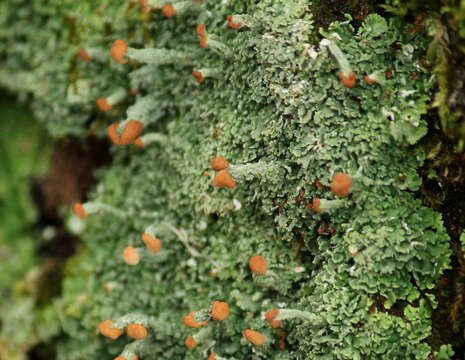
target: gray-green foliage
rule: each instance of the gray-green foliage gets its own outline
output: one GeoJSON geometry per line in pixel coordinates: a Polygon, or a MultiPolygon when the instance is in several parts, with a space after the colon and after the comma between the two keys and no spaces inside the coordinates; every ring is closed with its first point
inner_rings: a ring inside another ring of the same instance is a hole
{"type": "MultiPolygon", "coordinates": [[[[338,64],[324,45],[309,41],[315,33],[309,1],[205,2],[198,10],[166,20],[159,13],[139,16],[137,7],[128,1],[104,2],[98,7],[89,2],[65,2],[57,7],[44,0],[23,7],[24,13],[45,12],[42,21],[23,27],[26,34],[42,24],[41,37],[55,29],[55,37],[33,55],[41,60],[53,49],[54,57],[14,76],[32,77],[27,89],[36,95],[33,107],[55,134],[82,133],[88,128],[102,135],[106,125],[125,118],[125,106],[142,101],[148,103],[144,133],[164,133],[166,141],[142,148],[115,148],[113,164],[101,174],[101,180],[91,198],[129,212],[126,222],[107,214],[90,216],[83,235],[88,250],[71,265],[61,301],[57,303],[68,339],[60,345],[60,358],[70,360],[101,356],[117,356],[130,341],[126,336],[114,341],[98,336],[95,326],[102,320],[139,312],[158,319],[152,335],[155,347],[140,351],[141,359],[205,359],[212,350],[223,357],[265,359],[426,359],[433,351],[426,340],[431,334],[431,312],[436,303],[429,291],[448,264],[449,248],[440,215],[421,205],[410,191],[418,190],[421,181],[416,171],[424,159],[422,150],[412,146],[426,133],[425,112],[433,80],[422,64],[427,41],[418,34],[407,34],[404,22],[371,14],[359,29],[353,29],[350,16],[320,32],[320,37],[336,42],[359,78],[356,88],[346,89],[338,79],[338,64]],[[97,48],[105,55],[114,39],[126,39],[132,48],[164,48],[180,51],[194,59],[192,64],[151,65],[142,63],[116,64],[107,56],[84,64],[76,55],[79,48],[97,48]],[[183,344],[184,337],[199,331],[183,327],[181,319],[188,312],[205,308],[214,300],[227,301],[232,315],[222,323],[211,322],[211,339],[189,351],[183,344]],[[214,173],[209,167],[211,157],[224,156],[234,165],[268,163],[273,170],[239,183],[235,189],[216,189],[210,184],[214,173]],[[354,190],[344,205],[328,214],[316,214],[309,209],[312,198],[335,199],[330,191],[314,185],[318,181],[327,186],[335,172],[348,173],[354,180],[354,190]],[[138,266],[128,267],[120,255],[126,245],[141,246],[140,234],[151,224],[159,225],[163,251],[143,258],[138,266]],[[293,320],[283,322],[283,331],[274,331],[263,319],[261,313],[279,305],[308,311],[323,319],[319,325],[293,320]],[[119,87],[139,89],[140,95],[130,97],[107,116],[97,115],[84,127],[97,98],[119,87]],[[230,57],[198,46],[195,25],[205,23],[208,33],[230,49],[230,57]],[[252,277],[246,261],[257,253],[268,259],[269,274],[252,277]],[[247,327],[262,332],[270,339],[270,344],[255,349],[241,337],[247,327]],[[237,31],[225,27],[225,14],[246,13],[251,23],[237,31]],[[222,76],[198,84],[189,73],[199,68],[217,69],[222,76]],[[361,78],[378,70],[385,76],[383,84],[366,84],[361,78]],[[35,85],[46,80],[50,88],[46,97],[35,85]],[[286,334],[287,350],[279,351],[275,343],[286,334]],[[79,97],[68,95],[80,83],[79,97]],[[65,20],[71,24],[58,31],[58,24],[65,20]]],[[[8,58],[6,69],[22,69],[20,48],[8,58]]],[[[23,90],[7,81],[2,71],[0,82],[17,91],[23,90]]],[[[11,24],[11,18],[4,16],[0,29],[11,24]]],[[[15,0],[1,7],[11,13],[15,0]]],[[[2,36],[11,40],[16,37],[3,29],[2,36]]]]}

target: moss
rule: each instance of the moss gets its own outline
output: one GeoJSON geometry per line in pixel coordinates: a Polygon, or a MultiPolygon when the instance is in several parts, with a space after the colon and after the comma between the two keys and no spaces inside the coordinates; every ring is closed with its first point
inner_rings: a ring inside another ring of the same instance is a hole
{"type": "Polygon", "coordinates": [[[390,0],[381,5],[387,11],[416,19],[413,22],[412,31],[427,31],[433,40],[429,47],[429,59],[433,66],[433,71],[437,78],[437,90],[434,105],[437,109],[440,119],[439,125],[447,136],[454,141],[459,152],[463,152],[465,131],[464,122],[465,105],[461,95],[464,89],[464,73],[461,65],[463,56],[465,52],[465,8],[462,2],[454,0],[428,1],[419,1],[415,0],[405,1],[390,0]]]}

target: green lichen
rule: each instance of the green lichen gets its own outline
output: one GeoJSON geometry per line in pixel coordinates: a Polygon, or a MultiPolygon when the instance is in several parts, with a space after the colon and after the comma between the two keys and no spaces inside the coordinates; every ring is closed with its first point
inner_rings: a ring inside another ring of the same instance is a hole
{"type": "Polygon", "coordinates": [[[389,12],[405,16],[413,16],[415,19],[409,31],[427,32],[432,39],[428,51],[428,59],[431,64],[433,72],[437,79],[437,85],[434,104],[439,116],[439,125],[445,135],[454,141],[456,151],[462,152],[464,148],[465,131],[464,118],[465,107],[461,96],[463,92],[465,75],[461,65],[463,56],[465,52],[465,3],[455,0],[426,1],[412,0],[407,1],[389,0],[381,6],[389,12]]]}
{"type": "MultiPolygon", "coordinates": [[[[56,304],[67,338],[59,344],[59,358],[67,360],[113,356],[136,349],[141,359],[206,359],[211,351],[225,358],[286,359],[441,359],[450,351],[430,347],[431,312],[437,305],[431,290],[449,263],[448,237],[439,214],[421,204],[412,193],[422,185],[417,171],[426,157],[416,143],[427,133],[425,115],[435,81],[424,64],[429,38],[409,30],[403,19],[370,14],[356,29],[350,15],[322,29],[315,26],[311,1],[208,2],[189,13],[166,19],[157,11],[142,15],[135,4],[125,1],[99,4],[66,1],[58,6],[44,0],[23,7],[21,15],[34,21],[22,30],[24,38],[38,37],[36,51],[26,48],[15,30],[1,33],[13,46],[0,77],[0,83],[25,97],[33,93],[32,108],[54,134],[83,134],[88,131],[104,136],[107,125],[136,115],[145,123],[144,134],[154,134],[155,141],[144,148],[114,147],[112,165],[100,173],[100,182],[89,198],[125,211],[123,220],[110,213],[94,214],[83,220],[86,229],[81,234],[87,250],[70,265],[62,297],[56,304]],[[97,333],[97,324],[103,320],[120,318],[130,314],[142,314],[154,320],[150,341],[140,346],[125,336],[110,341],[97,333]],[[211,322],[196,349],[186,349],[183,338],[203,331],[184,327],[181,318],[191,311],[208,308],[214,300],[229,302],[231,315],[223,322],[211,322]],[[337,199],[328,189],[333,173],[346,172],[355,184],[344,205],[324,214],[311,211],[312,198],[337,199]],[[137,266],[128,266],[121,257],[125,246],[144,247],[139,235],[153,225],[164,245],[160,253],[144,255],[137,266]],[[115,39],[125,39],[133,49],[167,49],[177,56],[153,65],[153,52],[131,50],[129,64],[116,64],[107,53],[115,39]],[[321,321],[284,320],[280,330],[273,330],[263,318],[263,312],[278,307],[307,311],[321,321]],[[228,159],[238,185],[233,189],[213,188],[210,160],[217,155],[228,159]],[[98,112],[94,101],[118,88],[139,89],[139,95],[129,96],[106,115],[98,112]],[[353,89],[344,87],[338,77],[339,65],[328,46],[328,40],[338,47],[359,79],[353,89]],[[256,253],[266,258],[269,268],[265,275],[251,275],[247,262],[256,253]],[[199,48],[195,25],[203,22],[216,47],[199,48]],[[244,329],[260,331],[269,341],[257,348],[242,339],[244,329]],[[246,14],[241,30],[226,27],[226,14],[246,14]],[[79,48],[95,49],[103,55],[85,63],[77,57],[79,48]],[[218,75],[198,84],[190,72],[210,68],[218,75]],[[379,73],[384,79],[373,85],[363,81],[364,75],[379,73]],[[277,343],[285,337],[286,349],[281,351],[277,343]],[[179,53],[192,60],[179,62],[179,53]],[[24,71],[23,61],[34,65],[24,71]]],[[[1,17],[0,28],[13,27],[14,1],[2,6],[8,15],[1,17]]],[[[6,51],[0,47],[0,58],[5,58],[6,51]]]]}

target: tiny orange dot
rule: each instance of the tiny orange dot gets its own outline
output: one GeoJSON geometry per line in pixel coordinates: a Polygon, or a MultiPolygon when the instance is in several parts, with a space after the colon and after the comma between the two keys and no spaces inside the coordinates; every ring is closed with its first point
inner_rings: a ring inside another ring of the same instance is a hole
{"type": "Polygon", "coordinates": [[[83,61],[87,62],[91,60],[91,57],[87,51],[83,48],[82,47],[79,51],[79,55],[83,61]]]}
{"type": "Polygon", "coordinates": [[[118,123],[114,123],[107,127],[107,132],[108,136],[112,142],[114,144],[119,146],[123,145],[121,138],[121,136],[119,135],[117,130],[119,125],[118,123]]]}
{"type": "Polygon", "coordinates": [[[86,218],[87,215],[85,210],[82,204],[80,203],[75,203],[72,208],[73,211],[75,215],[81,218],[81,219],[86,218]]]}
{"type": "Polygon", "coordinates": [[[204,80],[204,78],[201,72],[197,71],[193,71],[192,74],[198,83],[202,83],[204,80]]]}
{"type": "Polygon", "coordinates": [[[373,84],[378,82],[374,79],[368,76],[365,76],[364,79],[365,82],[369,84],[373,84]]]}
{"type": "Polygon", "coordinates": [[[243,26],[239,23],[233,23],[232,21],[228,21],[227,24],[228,27],[235,30],[238,30],[243,26]]]}
{"type": "Polygon", "coordinates": [[[279,310],[277,309],[273,309],[265,313],[265,318],[272,328],[277,328],[281,327],[281,321],[277,320],[274,320],[277,315],[279,314],[279,310]]]}
{"type": "Polygon", "coordinates": [[[196,27],[196,32],[199,37],[203,37],[206,36],[206,28],[204,24],[198,24],[196,27]]]}
{"type": "Polygon", "coordinates": [[[188,327],[197,328],[199,328],[203,326],[207,326],[208,324],[208,323],[204,321],[202,322],[197,322],[194,317],[195,313],[196,312],[190,312],[190,313],[183,317],[183,324],[188,327]]]}
{"type": "Polygon", "coordinates": [[[229,167],[229,162],[223,157],[216,157],[211,160],[211,166],[214,170],[218,171],[223,170],[229,167]]]}
{"type": "Polygon", "coordinates": [[[132,324],[128,324],[126,331],[127,335],[132,338],[137,339],[141,339],[145,338],[148,334],[147,330],[143,325],[139,324],[135,324],[131,323],[132,324]]]}
{"type": "Polygon", "coordinates": [[[320,205],[321,202],[319,198],[313,198],[312,201],[311,207],[314,212],[319,213],[321,212],[320,205]]]}
{"type": "Polygon", "coordinates": [[[150,12],[151,8],[150,6],[147,6],[147,0],[139,0],[140,10],[142,13],[146,13],[150,12]]]}
{"type": "Polygon", "coordinates": [[[256,255],[252,257],[251,257],[249,261],[249,267],[252,272],[258,275],[262,275],[266,273],[267,271],[267,263],[264,257],[260,255],[256,255]]]}
{"type": "Polygon", "coordinates": [[[253,344],[257,346],[259,346],[263,345],[266,341],[266,337],[260,333],[256,331],[248,329],[247,329],[245,330],[244,330],[243,334],[246,340],[253,344]]]}
{"type": "Polygon", "coordinates": [[[116,62],[121,63],[125,63],[128,61],[124,59],[124,57],[128,48],[127,44],[125,40],[115,40],[110,50],[110,54],[111,56],[116,62]]]}
{"type": "Polygon", "coordinates": [[[135,120],[129,120],[126,124],[123,132],[121,136],[121,140],[124,145],[126,145],[134,142],[140,135],[143,129],[144,125],[141,121],[135,120]]]}
{"type": "Polygon", "coordinates": [[[331,187],[331,191],[336,195],[341,197],[345,197],[346,196],[350,193],[352,185],[352,181],[350,177],[347,175],[343,173],[335,173],[332,179],[331,187]]]}
{"type": "Polygon", "coordinates": [[[220,321],[222,321],[226,319],[229,315],[229,306],[226,302],[214,301],[212,304],[211,315],[213,320],[220,321]]]}
{"type": "Polygon", "coordinates": [[[112,109],[112,105],[109,103],[105,97],[101,97],[97,99],[97,105],[101,111],[106,112],[110,111],[112,109]]]}
{"type": "Polygon", "coordinates": [[[188,338],[187,336],[184,342],[186,346],[186,347],[191,348],[193,348],[197,346],[197,342],[195,340],[192,336],[188,336],[188,338]]]}
{"type": "Polygon", "coordinates": [[[223,188],[232,188],[236,187],[236,183],[228,170],[221,170],[215,174],[213,181],[213,185],[214,187],[223,188]]]}
{"type": "Polygon", "coordinates": [[[174,17],[176,15],[176,11],[174,6],[171,4],[167,4],[163,6],[162,9],[161,9],[164,16],[170,18],[170,17],[174,17]]]}
{"type": "Polygon", "coordinates": [[[136,265],[138,264],[140,260],[140,256],[138,252],[134,247],[130,246],[127,246],[123,251],[123,258],[126,264],[132,266],[136,265]]]}
{"type": "Polygon", "coordinates": [[[207,48],[208,46],[208,36],[204,36],[200,39],[199,44],[199,46],[202,48],[207,48]]]}
{"type": "Polygon", "coordinates": [[[356,82],[357,78],[354,72],[351,72],[347,75],[345,75],[342,71],[340,72],[339,73],[339,77],[343,85],[348,88],[352,88],[356,86],[356,82]]]}
{"type": "Polygon", "coordinates": [[[112,325],[113,324],[112,320],[107,320],[100,322],[98,326],[99,332],[106,337],[107,337],[114,340],[118,338],[118,337],[122,335],[123,331],[117,328],[113,328],[112,325]]]}
{"type": "Polygon", "coordinates": [[[161,240],[147,233],[141,234],[141,238],[144,243],[149,251],[155,253],[159,252],[161,250],[162,244],[161,240]]]}

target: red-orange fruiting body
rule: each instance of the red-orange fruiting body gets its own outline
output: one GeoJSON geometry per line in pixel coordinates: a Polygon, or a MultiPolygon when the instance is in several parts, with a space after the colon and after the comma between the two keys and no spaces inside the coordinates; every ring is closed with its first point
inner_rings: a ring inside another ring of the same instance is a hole
{"type": "Polygon", "coordinates": [[[109,137],[113,144],[120,146],[123,145],[121,138],[117,131],[119,125],[118,123],[114,123],[107,127],[107,133],[109,137]]]}
{"type": "Polygon", "coordinates": [[[239,23],[227,22],[227,26],[232,29],[237,30],[238,30],[243,26],[239,23]]]}
{"type": "Polygon", "coordinates": [[[124,357],[119,356],[115,358],[113,359],[115,360],[128,360],[124,357]]]}
{"type": "Polygon", "coordinates": [[[210,354],[207,360],[216,360],[216,357],[217,353],[214,353],[214,352],[210,354]]]}
{"type": "Polygon", "coordinates": [[[141,339],[145,338],[148,334],[147,330],[143,325],[139,324],[135,324],[131,323],[132,324],[128,324],[126,331],[127,335],[132,338],[137,339],[141,339]]]}
{"type": "Polygon", "coordinates": [[[174,17],[176,15],[176,11],[174,6],[171,4],[167,4],[163,6],[162,9],[161,9],[164,16],[170,18],[170,17],[174,17]]]}
{"type": "Polygon", "coordinates": [[[193,348],[197,346],[197,342],[195,340],[192,336],[187,336],[189,337],[186,337],[184,342],[186,347],[191,348],[193,348]]]}
{"type": "Polygon", "coordinates": [[[229,167],[229,163],[225,158],[221,157],[216,157],[211,160],[211,166],[214,170],[218,171],[223,170],[229,167]]]}
{"type": "Polygon", "coordinates": [[[113,328],[112,325],[112,320],[106,320],[99,323],[98,328],[100,333],[106,337],[107,337],[114,340],[118,338],[118,337],[122,335],[123,331],[117,328],[113,328]]]}
{"type": "Polygon", "coordinates": [[[340,72],[339,73],[339,77],[343,85],[347,88],[352,88],[356,86],[356,82],[357,78],[354,72],[351,72],[347,75],[345,75],[342,71],[340,72]]]}
{"type": "Polygon", "coordinates": [[[136,265],[138,264],[140,260],[140,256],[138,252],[134,247],[130,246],[127,246],[123,251],[123,258],[126,264],[132,266],[136,265]]]}
{"type": "Polygon", "coordinates": [[[140,10],[142,13],[146,13],[150,12],[151,8],[150,6],[147,6],[147,0],[139,0],[140,10]]]}
{"type": "Polygon", "coordinates": [[[233,29],[237,30],[241,28],[243,26],[239,23],[233,23],[232,20],[233,19],[232,15],[228,15],[226,16],[227,22],[227,26],[233,29]]]}
{"type": "Polygon", "coordinates": [[[244,330],[243,334],[246,340],[256,346],[260,346],[264,344],[266,341],[266,337],[260,333],[256,331],[248,329],[244,330]]]}
{"type": "Polygon", "coordinates": [[[199,46],[202,48],[207,48],[208,46],[208,36],[204,36],[200,39],[199,44],[199,46]]]}
{"type": "Polygon", "coordinates": [[[258,275],[262,275],[266,273],[267,271],[267,263],[264,257],[260,255],[256,255],[252,257],[251,257],[248,263],[250,270],[254,273],[258,275]]]}
{"type": "Polygon", "coordinates": [[[223,188],[233,188],[237,185],[233,178],[228,170],[221,170],[215,174],[213,181],[213,185],[214,187],[223,188]]]}
{"type": "Polygon", "coordinates": [[[206,28],[204,24],[198,24],[196,27],[196,32],[199,37],[203,37],[206,36],[206,28]]]}
{"type": "Polygon", "coordinates": [[[144,125],[143,123],[137,120],[129,120],[126,124],[123,132],[121,136],[121,140],[124,146],[125,145],[126,145],[134,142],[140,135],[143,129],[144,125]]]}
{"type": "Polygon", "coordinates": [[[81,203],[75,203],[72,208],[73,211],[75,215],[81,218],[81,219],[86,218],[87,215],[85,210],[81,203]]]}
{"type": "Polygon", "coordinates": [[[193,71],[192,74],[198,83],[202,83],[204,80],[204,78],[201,72],[197,71],[193,71]]]}
{"type": "Polygon", "coordinates": [[[112,105],[109,103],[105,97],[101,97],[96,100],[97,105],[101,111],[106,112],[110,111],[112,109],[112,105]]]}
{"type": "Polygon", "coordinates": [[[229,306],[226,302],[214,301],[212,304],[211,315],[213,320],[220,321],[222,321],[226,319],[229,315],[229,306]]]}
{"type": "Polygon", "coordinates": [[[321,202],[319,198],[313,198],[312,201],[311,207],[314,212],[319,213],[321,212],[320,205],[321,202]]]}
{"type": "Polygon", "coordinates": [[[194,317],[195,313],[196,312],[190,312],[188,315],[184,316],[183,320],[183,324],[188,327],[197,328],[199,328],[203,326],[207,326],[208,324],[208,323],[204,321],[202,322],[197,322],[194,317]]]}
{"type": "Polygon", "coordinates": [[[116,62],[121,63],[126,63],[127,61],[124,57],[128,48],[127,44],[125,40],[115,40],[111,48],[110,53],[111,56],[116,62]]]}
{"type": "Polygon", "coordinates": [[[265,313],[265,318],[272,328],[277,328],[281,327],[281,321],[277,320],[274,320],[277,315],[279,314],[279,310],[277,309],[273,309],[265,313]]]}
{"type": "Polygon", "coordinates": [[[161,250],[162,244],[161,240],[149,234],[145,233],[141,235],[141,238],[144,243],[149,251],[155,253],[159,252],[161,250]]]}
{"type": "Polygon", "coordinates": [[[376,79],[373,79],[368,76],[365,76],[364,79],[365,82],[369,84],[372,84],[377,83],[376,79]]]}
{"type": "Polygon", "coordinates": [[[82,47],[79,51],[79,55],[83,61],[87,62],[91,60],[91,57],[87,51],[83,48],[82,47]]]}
{"type": "Polygon", "coordinates": [[[352,185],[352,181],[350,177],[347,175],[343,173],[335,173],[332,179],[331,187],[331,191],[336,195],[341,197],[345,197],[346,196],[350,193],[352,185]]]}
{"type": "Polygon", "coordinates": [[[278,342],[278,346],[279,350],[283,350],[282,351],[286,350],[287,346],[286,345],[286,341],[284,339],[280,339],[278,342]]]}

